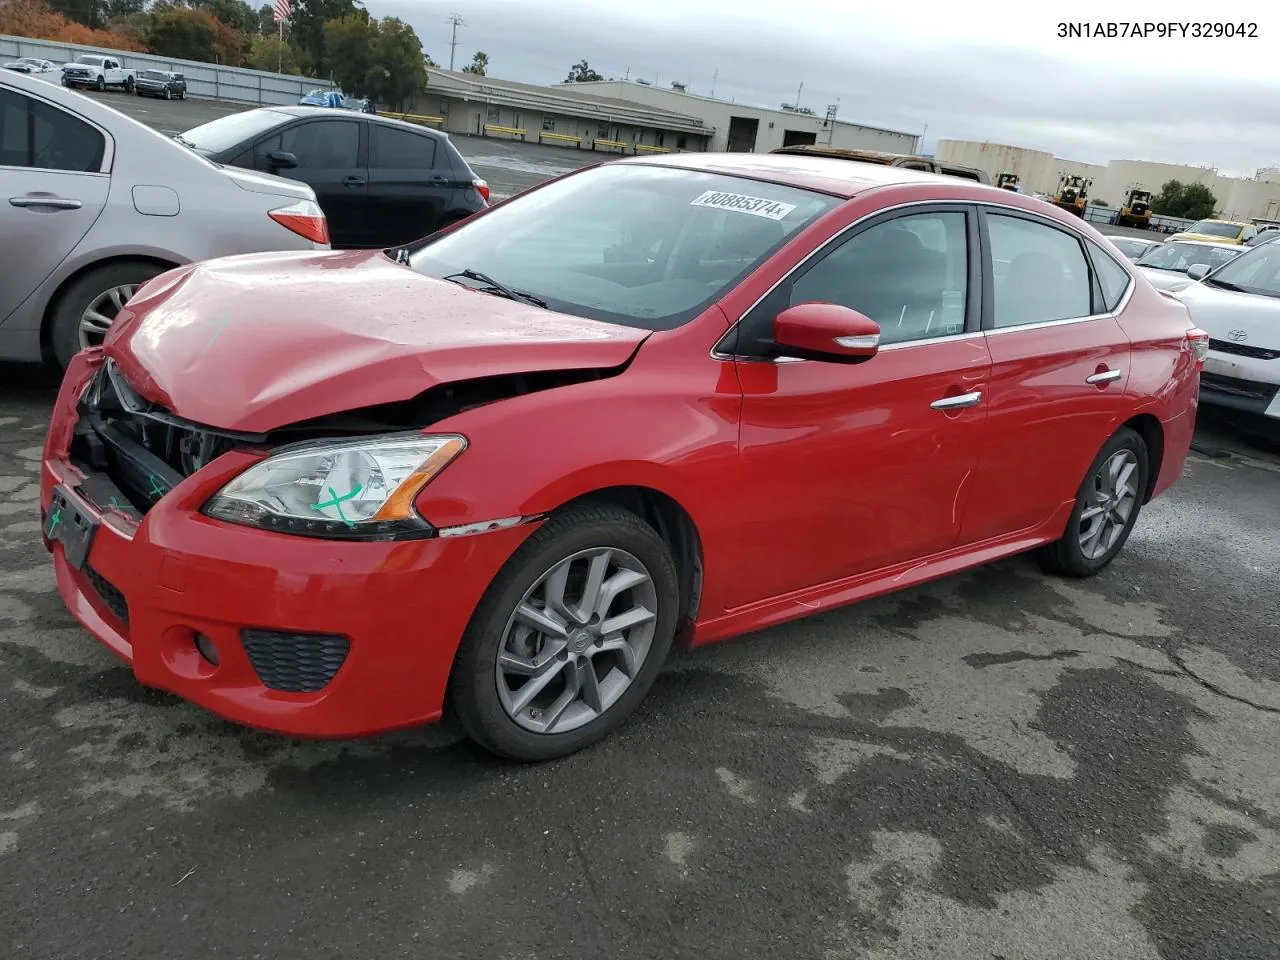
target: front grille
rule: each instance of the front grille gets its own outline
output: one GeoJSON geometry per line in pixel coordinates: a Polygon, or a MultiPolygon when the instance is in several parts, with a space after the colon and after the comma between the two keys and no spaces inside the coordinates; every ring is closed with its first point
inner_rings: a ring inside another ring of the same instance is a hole
{"type": "Polygon", "coordinates": [[[129,621],[128,605],[123,593],[104,577],[91,567],[85,567],[84,572],[86,577],[99,597],[115,617],[122,625],[127,626],[129,621]]]}
{"type": "Polygon", "coordinates": [[[1201,372],[1201,384],[1226,394],[1269,402],[1277,394],[1277,385],[1263,383],[1225,376],[1206,372],[1201,372]]]}
{"type": "Polygon", "coordinates": [[[287,633],[251,629],[241,630],[241,642],[259,680],[270,689],[286,692],[310,693],[321,690],[331,681],[345,661],[349,650],[349,639],[338,635],[287,633]]]}
{"type": "Polygon", "coordinates": [[[1272,360],[1280,358],[1280,350],[1268,349],[1232,342],[1215,339],[1209,339],[1209,349],[1229,354],[1264,360],[1272,360]]]}

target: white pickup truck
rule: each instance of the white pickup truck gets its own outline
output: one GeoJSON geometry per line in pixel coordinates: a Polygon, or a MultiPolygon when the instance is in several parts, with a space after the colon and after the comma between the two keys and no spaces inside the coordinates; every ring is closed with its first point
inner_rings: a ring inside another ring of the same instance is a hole
{"type": "Polygon", "coordinates": [[[108,55],[86,54],[77,57],[74,61],[64,64],[62,68],[62,84],[67,87],[85,86],[101,91],[111,87],[119,87],[130,93],[134,92],[135,80],[135,70],[123,68],[117,58],[108,55]]]}

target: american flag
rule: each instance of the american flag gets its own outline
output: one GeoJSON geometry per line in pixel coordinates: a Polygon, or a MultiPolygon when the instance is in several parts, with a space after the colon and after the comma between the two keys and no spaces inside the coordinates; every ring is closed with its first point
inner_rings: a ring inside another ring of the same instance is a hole
{"type": "Polygon", "coordinates": [[[275,0],[273,14],[273,18],[276,23],[280,23],[289,18],[291,11],[291,0],[275,0]]]}

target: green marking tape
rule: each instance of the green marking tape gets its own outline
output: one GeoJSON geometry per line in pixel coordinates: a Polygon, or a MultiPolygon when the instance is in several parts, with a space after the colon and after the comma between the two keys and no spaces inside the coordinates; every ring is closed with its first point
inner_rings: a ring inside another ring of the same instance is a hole
{"type": "Polygon", "coordinates": [[[333,487],[327,488],[331,499],[313,504],[313,508],[320,511],[328,507],[335,507],[338,513],[340,520],[350,527],[354,526],[355,522],[346,516],[341,505],[343,502],[353,499],[362,490],[362,485],[358,484],[349,493],[339,496],[333,487]]]}

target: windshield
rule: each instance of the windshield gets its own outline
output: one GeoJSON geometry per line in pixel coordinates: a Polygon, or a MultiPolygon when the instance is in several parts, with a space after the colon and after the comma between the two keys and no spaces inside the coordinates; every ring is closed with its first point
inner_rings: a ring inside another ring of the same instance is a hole
{"type": "Polygon", "coordinates": [[[1243,230],[1240,225],[1211,220],[1202,220],[1189,227],[1186,232],[1202,235],[1220,237],[1231,239],[1237,239],[1243,230]]]}
{"type": "Polygon", "coordinates": [[[139,76],[141,78],[164,81],[169,79],[168,74],[157,70],[143,70],[139,76]]]}
{"type": "Polygon", "coordinates": [[[85,55],[80,55],[74,62],[87,65],[100,65],[104,62],[104,58],[100,57],[85,55]]]}
{"type": "Polygon", "coordinates": [[[478,271],[515,290],[535,295],[557,311],[653,330],[671,329],[694,318],[778,248],[788,237],[840,203],[840,199],[787,186],[689,170],[631,164],[611,164],[592,169],[527,193],[415,251],[408,260],[415,271],[439,278],[466,270],[478,271]]]}
{"type": "Polygon", "coordinates": [[[1168,271],[1186,273],[1193,264],[1205,264],[1212,270],[1243,253],[1243,248],[1231,249],[1196,243],[1174,241],[1152,249],[1137,261],[1139,266],[1168,271]]]}
{"type": "Polygon", "coordinates": [[[1213,286],[1222,286],[1248,293],[1280,298],[1280,244],[1268,244],[1249,249],[1207,277],[1204,282],[1213,286]]]}
{"type": "Polygon", "coordinates": [[[288,115],[265,109],[256,109],[224,116],[189,130],[180,135],[180,140],[190,147],[210,153],[218,153],[266,131],[289,119],[288,115]]]}
{"type": "Polygon", "coordinates": [[[1153,244],[1149,241],[1116,237],[1111,237],[1111,241],[1123,254],[1131,259],[1136,259],[1144,253],[1152,248],[1153,244]]]}

